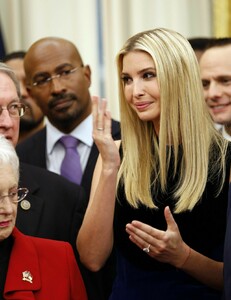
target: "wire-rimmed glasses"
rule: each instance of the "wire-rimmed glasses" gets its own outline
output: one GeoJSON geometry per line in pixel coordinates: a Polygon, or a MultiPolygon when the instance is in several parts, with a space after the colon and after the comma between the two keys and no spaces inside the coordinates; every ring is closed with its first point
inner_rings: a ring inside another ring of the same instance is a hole
{"type": "Polygon", "coordinates": [[[12,190],[9,194],[0,196],[0,205],[6,197],[9,198],[12,203],[17,203],[23,200],[27,195],[29,191],[27,188],[16,188],[12,190]]]}
{"type": "Polygon", "coordinates": [[[24,104],[20,102],[12,102],[14,103],[10,103],[6,106],[0,106],[0,117],[3,111],[3,110],[7,110],[9,114],[10,117],[15,118],[22,117],[25,113],[27,106],[24,104]]]}
{"type": "Polygon", "coordinates": [[[56,79],[63,80],[68,80],[72,74],[78,70],[79,69],[83,67],[83,65],[73,68],[69,69],[71,68],[66,69],[68,68],[59,71],[54,75],[49,76],[49,74],[45,75],[39,75],[38,78],[33,81],[32,84],[33,87],[39,87],[37,88],[44,87],[45,87],[49,85],[53,79],[58,78],[56,79]]]}

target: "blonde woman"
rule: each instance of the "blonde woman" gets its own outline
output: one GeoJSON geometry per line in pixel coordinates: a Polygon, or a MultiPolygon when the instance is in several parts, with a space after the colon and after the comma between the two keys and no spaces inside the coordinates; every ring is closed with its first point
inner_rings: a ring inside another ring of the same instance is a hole
{"type": "Polygon", "coordinates": [[[114,245],[117,251],[117,273],[110,300],[195,299],[220,299],[223,282],[223,267],[222,258],[225,229],[229,179],[230,149],[228,142],[221,137],[214,127],[204,100],[197,60],[193,50],[187,40],[178,33],[167,29],[160,28],[139,33],[128,40],[117,56],[122,136],[121,142],[115,143],[111,136],[111,118],[106,109],[106,101],[93,97],[93,137],[100,151],[100,155],[95,170],[89,204],[77,240],[77,246],[82,262],[89,268],[96,271],[102,268],[114,245]]]}

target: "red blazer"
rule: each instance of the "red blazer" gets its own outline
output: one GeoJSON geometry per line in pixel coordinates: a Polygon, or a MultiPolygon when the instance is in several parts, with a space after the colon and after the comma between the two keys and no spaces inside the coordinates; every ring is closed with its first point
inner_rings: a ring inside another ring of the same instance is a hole
{"type": "Polygon", "coordinates": [[[31,300],[87,300],[84,284],[71,247],[67,242],[58,241],[27,236],[23,234],[15,227],[11,235],[14,237],[14,242],[10,258],[4,291],[4,299],[31,300]]]}

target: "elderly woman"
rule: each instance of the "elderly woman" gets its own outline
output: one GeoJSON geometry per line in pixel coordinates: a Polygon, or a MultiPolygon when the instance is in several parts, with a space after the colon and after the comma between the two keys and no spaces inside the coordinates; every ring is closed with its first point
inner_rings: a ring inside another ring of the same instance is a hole
{"type": "Polygon", "coordinates": [[[17,214],[17,204],[24,199],[28,192],[27,188],[18,188],[19,176],[19,160],[13,147],[4,137],[0,136],[0,299],[39,299],[86,300],[87,298],[84,285],[71,247],[68,243],[46,239],[31,237],[24,235],[15,227],[15,223],[17,214]]]}

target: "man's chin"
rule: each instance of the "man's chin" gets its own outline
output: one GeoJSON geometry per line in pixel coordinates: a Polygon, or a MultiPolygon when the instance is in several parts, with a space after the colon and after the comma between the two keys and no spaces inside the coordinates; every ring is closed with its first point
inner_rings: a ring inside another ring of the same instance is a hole
{"type": "Polygon", "coordinates": [[[214,118],[213,116],[213,121],[217,124],[223,125],[230,124],[231,120],[231,116],[230,118],[224,117],[219,117],[215,116],[214,118]]]}

